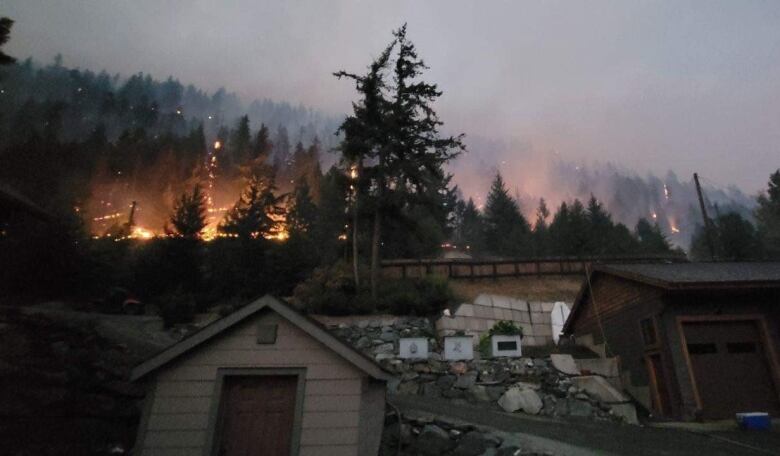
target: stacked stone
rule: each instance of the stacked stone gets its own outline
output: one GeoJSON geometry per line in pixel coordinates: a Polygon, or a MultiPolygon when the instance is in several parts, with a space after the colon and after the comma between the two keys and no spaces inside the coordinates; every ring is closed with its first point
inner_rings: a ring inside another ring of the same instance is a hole
{"type": "Polygon", "coordinates": [[[429,347],[431,351],[436,350],[438,346],[436,341],[434,328],[432,322],[426,318],[407,317],[390,320],[383,320],[379,319],[359,321],[353,325],[342,324],[329,328],[335,335],[348,342],[359,350],[379,361],[396,359],[399,338],[414,337],[425,337],[429,339],[429,347]]]}

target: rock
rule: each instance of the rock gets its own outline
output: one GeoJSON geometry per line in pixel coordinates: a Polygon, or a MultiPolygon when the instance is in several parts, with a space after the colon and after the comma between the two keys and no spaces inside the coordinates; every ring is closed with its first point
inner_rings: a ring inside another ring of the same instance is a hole
{"type": "Polygon", "coordinates": [[[416,395],[419,390],[419,384],[413,381],[403,382],[398,386],[398,394],[416,395]]]}
{"type": "Polygon", "coordinates": [[[371,346],[371,341],[368,337],[364,336],[359,338],[355,344],[354,344],[356,348],[361,349],[365,349],[371,346]]]}
{"type": "Polygon", "coordinates": [[[481,385],[475,385],[467,390],[466,394],[467,398],[475,402],[490,402],[491,399],[487,392],[486,387],[481,385]]]}
{"type": "Polygon", "coordinates": [[[633,403],[624,403],[622,404],[615,404],[611,405],[610,412],[614,415],[619,417],[623,419],[626,423],[635,425],[639,423],[637,417],[636,409],[633,403]]]}
{"type": "Polygon", "coordinates": [[[569,411],[568,402],[567,400],[558,400],[555,404],[554,415],[559,416],[565,416],[569,415],[569,411]]]}
{"type": "MultiPolygon", "coordinates": [[[[529,453],[524,453],[521,449],[515,446],[509,446],[505,447],[499,448],[495,454],[497,456],[520,456],[529,453]]],[[[531,455],[537,453],[530,453],[531,455]]]]}
{"type": "Polygon", "coordinates": [[[436,382],[437,386],[442,389],[447,389],[451,388],[454,384],[456,379],[456,377],[452,375],[444,375],[440,377],[439,377],[436,382]]]}
{"type": "Polygon", "coordinates": [[[456,444],[449,436],[448,432],[433,424],[427,424],[422,430],[417,438],[411,446],[417,454],[434,456],[438,456],[452,449],[456,444]]]}
{"type": "Polygon", "coordinates": [[[506,389],[504,386],[486,386],[486,390],[491,402],[496,401],[505,393],[506,389]]]}
{"type": "Polygon", "coordinates": [[[450,373],[457,375],[461,375],[467,372],[468,368],[467,364],[464,362],[455,362],[451,364],[449,369],[450,373]]]}
{"type": "Polygon", "coordinates": [[[385,353],[385,354],[394,352],[394,344],[392,343],[382,343],[384,344],[378,346],[374,348],[374,352],[378,354],[385,353]]]}
{"type": "Polygon", "coordinates": [[[440,361],[442,360],[442,356],[440,353],[434,352],[430,352],[429,355],[428,359],[434,361],[440,361]]]}
{"type": "Polygon", "coordinates": [[[489,446],[482,433],[476,432],[470,432],[466,434],[458,441],[457,446],[452,453],[453,456],[478,456],[485,452],[489,446]]]}
{"type": "Polygon", "coordinates": [[[380,361],[394,358],[394,355],[391,353],[380,353],[375,355],[375,359],[376,361],[380,361]]]}
{"type": "Polygon", "coordinates": [[[464,374],[459,376],[458,376],[454,386],[461,389],[469,389],[475,384],[477,376],[477,372],[468,372],[464,374]]]}
{"type": "Polygon", "coordinates": [[[510,388],[501,397],[498,402],[498,405],[508,412],[514,412],[518,410],[521,410],[526,413],[535,415],[539,413],[543,406],[542,401],[539,396],[534,390],[528,389],[510,388]]]}
{"type": "Polygon", "coordinates": [[[386,342],[393,342],[398,339],[398,335],[394,333],[390,332],[384,332],[380,335],[380,339],[386,342]]]}
{"type": "Polygon", "coordinates": [[[465,395],[464,391],[459,389],[453,388],[451,389],[443,390],[442,393],[442,397],[448,398],[449,399],[460,399],[464,397],[465,395]]]}
{"type": "Polygon", "coordinates": [[[567,354],[551,354],[550,358],[553,368],[562,373],[573,376],[580,375],[580,371],[577,366],[572,356],[567,354]]]}
{"type": "Polygon", "coordinates": [[[437,383],[430,383],[426,383],[422,385],[422,394],[427,397],[432,397],[437,398],[441,396],[441,390],[436,384],[437,383]]]}
{"type": "Polygon", "coordinates": [[[570,416],[585,417],[590,417],[593,413],[593,408],[590,402],[573,399],[567,399],[569,412],[570,416]]]}
{"type": "Polygon", "coordinates": [[[369,325],[369,321],[367,320],[362,320],[358,322],[357,322],[356,326],[361,329],[364,329],[368,327],[369,325]]]}

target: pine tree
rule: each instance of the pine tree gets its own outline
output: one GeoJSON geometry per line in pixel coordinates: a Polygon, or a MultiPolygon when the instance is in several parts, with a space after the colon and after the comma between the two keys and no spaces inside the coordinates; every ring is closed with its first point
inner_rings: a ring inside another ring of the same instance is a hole
{"type": "Polygon", "coordinates": [[[755,212],[758,233],[761,239],[767,257],[773,259],[780,259],[780,169],[771,174],[766,193],[758,196],[758,206],[755,212]]]}
{"type": "Polygon", "coordinates": [[[291,237],[309,237],[313,232],[317,217],[318,210],[312,199],[309,185],[306,179],[303,178],[297,181],[292,195],[290,207],[287,217],[287,225],[291,237]]]}
{"type": "Polygon", "coordinates": [[[432,207],[432,203],[437,201],[436,195],[449,180],[441,167],[464,149],[460,137],[440,137],[439,130],[442,124],[431,105],[441,94],[436,85],[418,79],[427,68],[417,54],[414,44],[407,39],[405,25],[394,33],[394,39],[381,55],[373,62],[367,75],[362,76],[341,72],[335,76],[353,79],[363,100],[353,105],[354,114],[346,119],[340,128],[345,134],[345,141],[342,147],[344,162],[362,164],[364,159],[371,158],[376,162],[364,168],[372,183],[373,219],[370,272],[372,297],[377,297],[382,230],[386,214],[402,209],[412,203],[432,207]],[[385,71],[390,69],[390,58],[395,50],[392,74],[393,86],[388,88],[385,71]]]}
{"type": "Polygon", "coordinates": [[[9,41],[10,37],[10,31],[13,25],[14,21],[9,18],[5,17],[0,17],[0,65],[8,65],[14,63],[16,59],[2,52],[1,47],[9,41]]]}
{"type": "Polygon", "coordinates": [[[218,228],[220,232],[235,235],[241,238],[262,239],[279,235],[283,227],[279,220],[284,214],[282,203],[284,196],[275,196],[273,192],[276,188],[271,180],[257,176],[253,176],[247,185],[238,201],[227,213],[218,228]]]}
{"type": "Polygon", "coordinates": [[[174,207],[174,212],[170,219],[170,226],[166,225],[165,231],[169,235],[191,239],[199,239],[206,226],[206,201],[200,185],[197,185],[193,188],[192,193],[183,193],[177,202],[174,207]]]}
{"type": "Polygon", "coordinates": [[[269,130],[263,122],[255,136],[252,146],[251,159],[256,160],[261,160],[264,162],[269,162],[273,146],[270,140],[270,135],[269,130]]]}
{"type": "Polygon", "coordinates": [[[658,254],[671,252],[671,246],[667,238],[657,223],[651,224],[646,218],[640,218],[637,223],[635,229],[635,235],[638,241],[638,249],[639,253],[643,253],[658,254]]]}
{"type": "Polygon", "coordinates": [[[532,240],[533,238],[533,252],[536,257],[543,257],[549,254],[549,232],[547,220],[550,215],[550,213],[545,201],[544,198],[540,198],[538,207],[536,213],[537,217],[533,229],[532,240]]]}
{"type": "Polygon", "coordinates": [[[589,226],[587,233],[587,244],[585,253],[593,255],[601,255],[608,254],[614,246],[614,224],[609,213],[604,209],[602,204],[591,194],[586,212],[589,226]]]}
{"type": "Polygon", "coordinates": [[[277,130],[274,142],[273,152],[274,153],[272,162],[276,176],[282,181],[287,178],[289,167],[291,163],[290,148],[289,136],[287,130],[284,126],[280,125],[277,130]]]}
{"type": "Polygon", "coordinates": [[[518,204],[509,194],[501,174],[497,173],[494,179],[487,197],[484,213],[486,229],[486,247],[489,252],[501,256],[517,256],[528,252],[530,228],[527,221],[521,213],[518,204]]]}
{"type": "Polygon", "coordinates": [[[240,117],[236,125],[236,128],[230,133],[229,149],[232,163],[238,166],[243,165],[251,157],[251,135],[248,116],[246,115],[240,117]]]}
{"type": "Polygon", "coordinates": [[[483,218],[471,197],[468,202],[464,203],[460,200],[461,206],[458,217],[459,221],[458,234],[457,238],[458,245],[460,245],[473,255],[477,255],[485,251],[485,227],[483,218]]]}

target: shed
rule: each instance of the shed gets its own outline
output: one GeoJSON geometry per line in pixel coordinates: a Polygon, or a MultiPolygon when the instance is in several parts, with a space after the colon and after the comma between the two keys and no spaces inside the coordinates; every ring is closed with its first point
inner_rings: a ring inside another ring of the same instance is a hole
{"type": "Polygon", "coordinates": [[[375,362],[334,336],[318,323],[271,296],[266,296],[216,321],[137,366],[131,374],[134,381],[148,380],[149,387],[134,452],[140,455],[264,455],[375,455],[378,451],[384,420],[386,381],[393,377],[375,362]]]}
{"type": "Polygon", "coordinates": [[[780,415],[780,370],[776,351],[780,344],[780,263],[696,263],[603,265],[594,267],[584,282],[564,327],[564,334],[604,356],[619,356],[622,383],[625,389],[655,414],[680,419],[712,419],[733,418],[736,412],[764,411],[776,416],[780,415]]]}

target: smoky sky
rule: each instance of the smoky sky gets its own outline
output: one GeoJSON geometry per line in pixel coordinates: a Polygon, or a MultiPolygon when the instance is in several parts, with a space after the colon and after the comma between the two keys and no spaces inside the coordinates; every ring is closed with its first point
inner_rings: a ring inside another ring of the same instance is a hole
{"type": "Polygon", "coordinates": [[[169,75],[211,91],[223,86],[248,99],[259,97],[299,103],[336,115],[349,111],[355,88],[331,75],[336,70],[362,71],[390,40],[392,30],[408,22],[409,35],[430,68],[427,78],[438,83],[444,94],[436,106],[448,130],[509,145],[497,161],[518,159],[512,145],[575,161],[613,162],[637,172],[663,174],[670,170],[683,177],[696,171],[717,183],[736,184],[751,194],[765,186],[770,172],[780,166],[780,1],[609,2],[605,1],[354,1],[338,0],[288,1],[120,0],[7,0],[0,5],[0,14],[16,20],[6,53],[48,62],[59,52],[65,65],[128,75],[141,71],[163,79],[169,75]]]}

